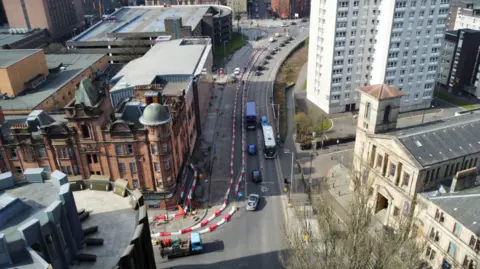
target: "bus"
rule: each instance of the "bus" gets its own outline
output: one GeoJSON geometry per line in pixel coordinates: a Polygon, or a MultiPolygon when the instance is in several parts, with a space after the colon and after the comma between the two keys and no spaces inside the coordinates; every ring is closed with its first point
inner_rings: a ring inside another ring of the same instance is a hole
{"type": "Polygon", "coordinates": [[[275,158],[276,154],[276,144],[272,126],[266,125],[267,126],[263,126],[264,148],[264,157],[269,159],[274,158],[275,158]]]}
{"type": "Polygon", "coordinates": [[[245,126],[246,125],[246,130],[255,130],[256,128],[257,121],[256,120],[256,107],[255,102],[248,102],[246,105],[245,126]]]}

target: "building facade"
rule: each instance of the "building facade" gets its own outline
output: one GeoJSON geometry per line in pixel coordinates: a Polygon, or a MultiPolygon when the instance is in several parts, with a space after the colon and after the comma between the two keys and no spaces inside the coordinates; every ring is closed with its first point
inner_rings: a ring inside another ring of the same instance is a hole
{"type": "Polygon", "coordinates": [[[64,0],[32,1],[25,0],[17,1],[13,1],[3,0],[3,2],[7,16],[10,29],[11,28],[18,28],[35,29],[33,28],[47,29],[52,39],[57,40],[67,40],[73,33],[82,31],[85,25],[81,0],[76,0],[72,1],[64,0]]]}
{"type": "Polygon", "coordinates": [[[467,6],[469,7],[461,7],[457,8],[456,14],[456,18],[454,23],[453,30],[456,30],[466,28],[477,30],[480,30],[480,7],[477,5],[471,4],[467,6]]]}
{"type": "Polygon", "coordinates": [[[189,39],[157,44],[146,56],[131,62],[109,81],[109,85],[99,82],[93,83],[87,78],[83,79],[75,93],[74,99],[66,105],[64,119],[54,118],[41,111],[33,111],[26,119],[15,122],[5,121],[2,127],[2,134],[0,167],[1,171],[12,171],[16,177],[22,177],[26,168],[43,168],[47,171],[61,170],[71,178],[77,176],[84,180],[101,177],[109,181],[124,180],[131,189],[140,189],[148,199],[150,206],[158,207],[175,206],[178,198],[177,184],[182,176],[187,160],[194,150],[201,127],[206,118],[213,87],[211,70],[213,58],[209,39],[189,39]],[[184,64],[167,65],[157,64],[178,61],[184,64]]]}
{"type": "MultiPolygon", "coordinates": [[[[414,219],[413,226],[419,236],[427,240],[431,237],[432,222],[429,216],[437,220],[446,219],[447,213],[435,213],[438,209],[447,212],[468,228],[472,228],[472,221],[464,222],[460,215],[454,214],[455,206],[440,205],[434,206],[427,201],[437,203],[432,197],[432,193],[439,196],[450,191],[459,197],[466,197],[460,191],[469,185],[454,181],[466,170],[475,170],[480,164],[480,147],[475,132],[480,126],[480,114],[473,111],[437,121],[398,129],[396,125],[403,93],[387,85],[374,85],[361,88],[360,104],[354,155],[354,168],[362,177],[362,182],[367,182],[371,188],[370,204],[374,215],[385,226],[396,227],[399,220],[413,214],[414,219]]],[[[465,252],[458,250],[458,256],[451,256],[455,251],[455,246],[450,246],[448,237],[441,235],[446,238],[441,244],[442,253],[437,248],[432,252],[433,247],[430,243],[425,254],[433,268],[460,268],[464,261],[465,252]]],[[[442,233],[450,231],[459,232],[455,225],[455,220],[450,219],[442,229],[442,233]]],[[[467,229],[461,239],[469,244],[472,235],[467,229]]],[[[458,208],[469,217],[471,215],[460,207],[468,206],[465,201],[459,201],[458,208]]],[[[474,257],[470,250],[464,266],[470,266],[470,261],[474,257]]],[[[435,227],[433,239],[439,241],[435,237],[437,229],[435,227]]],[[[453,202],[457,200],[445,198],[453,202]]],[[[474,230],[476,240],[477,229],[474,230]]],[[[470,206],[476,210],[476,206],[470,206]]]]}
{"type": "Polygon", "coordinates": [[[479,45],[480,47],[480,31],[469,29],[462,29],[454,31],[447,31],[445,35],[445,40],[438,69],[437,82],[440,86],[457,95],[461,95],[472,96],[478,98],[480,93],[477,89],[476,84],[478,84],[477,74],[479,70],[480,61],[478,58],[480,55],[479,45]]]}
{"type": "Polygon", "coordinates": [[[357,91],[360,87],[370,84],[385,83],[406,92],[401,102],[401,112],[428,107],[432,97],[435,81],[435,74],[449,11],[449,0],[433,1],[338,1],[322,0],[312,2],[311,13],[309,57],[308,69],[307,98],[327,113],[336,113],[358,109],[359,98],[357,91]]]}
{"type": "Polygon", "coordinates": [[[226,6],[210,5],[181,5],[179,6],[151,6],[123,7],[67,42],[69,53],[81,54],[100,53],[107,54],[111,63],[126,63],[143,55],[157,43],[173,40],[192,37],[210,37],[215,51],[215,44],[221,44],[230,40],[232,32],[232,9],[226,6]],[[151,21],[159,22],[153,25],[151,21]],[[133,20],[133,24],[128,23],[133,20]]]}
{"type": "Polygon", "coordinates": [[[442,186],[441,191],[437,190],[422,193],[419,197],[418,204],[415,215],[424,222],[424,230],[426,242],[425,259],[433,268],[458,268],[473,269],[477,268],[480,262],[480,258],[478,254],[480,250],[480,231],[477,223],[479,212],[477,205],[479,201],[480,188],[477,183],[480,178],[477,167],[473,167],[456,173],[451,183],[442,186]]]}

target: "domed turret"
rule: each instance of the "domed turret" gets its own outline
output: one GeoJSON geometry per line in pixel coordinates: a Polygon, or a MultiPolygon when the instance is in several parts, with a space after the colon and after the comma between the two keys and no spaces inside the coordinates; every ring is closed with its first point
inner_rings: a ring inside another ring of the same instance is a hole
{"type": "Polygon", "coordinates": [[[142,115],[139,120],[143,125],[148,126],[156,126],[164,124],[170,122],[172,118],[168,111],[167,110],[163,105],[156,103],[152,103],[147,106],[146,107],[142,115]]]}

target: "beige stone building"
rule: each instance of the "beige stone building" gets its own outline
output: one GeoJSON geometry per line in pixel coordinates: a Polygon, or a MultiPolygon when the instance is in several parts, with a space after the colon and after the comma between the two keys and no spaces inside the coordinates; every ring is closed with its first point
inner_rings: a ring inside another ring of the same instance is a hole
{"type": "MultiPolygon", "coordinates": [[[[480,156],[480,139],[478,135],[480,128],[480,114],[474,112],[417,125],[396,129],[402,92],[398,91],[387,85],[373,85],[360,88],[361,96],[355,147],[354,166],[362,181],[371,183],[371,206],[376,217],[386,226],[395,227],[396,219],[409,215],[414,210],[413,206],[432,191],[438,191],[442,184],[451,185],[452,178],[460,171],[477,167],[480,156]]],[[[461,268],[455,260],[463,262],[463,258],[448,256],[449,251],[452,247],[442,243],[442,251],[438,251],[435,261],[431,263],[434,268],[461,268]]],[[[415,225],[419,235],[427,235],[432,226],[429,218],[417,216],[423,214],[436,216],[433,207],[424,211],[417,209],[415,225]]],[[[444,227],[445,231],[453,231],[455,222],[452,218],[453,224],[444,227]]],[[[465,239],[468,246],[470,238],[465,239]]],[[[432,255],[433,246],[428,255],[432,255]]],[[[438,209],[446,213],[446,209],[438,209]]],[[[458,255],[464,255],[461,250],[458,255]]],[[[472,207],[479,204],[472,203],[472,207]]]]}
{"type": "Polygon", "coordinates": [[[479,238],[480,234],[480,194],[479,178],[477,168],[475,167],[458,172],[452,180],[445,181],[436,189],[424,192],[419,195],[415,216],[419,219],[423,220],[425,238],[427,243],[426,247],[425,258],[433,268],[454,268],[477,269],[480,261],[480,242],[479,238]]]}

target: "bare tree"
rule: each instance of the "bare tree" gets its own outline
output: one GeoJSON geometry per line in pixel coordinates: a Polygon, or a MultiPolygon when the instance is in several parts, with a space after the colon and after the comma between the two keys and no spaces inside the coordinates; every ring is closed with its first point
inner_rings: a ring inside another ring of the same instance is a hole
{"type": "Polygon", "coordinates": [[[352,200],[347,209],[347,219],[343,222],[339,220],[332,210],[328,201],[331,197],[327,190],[331,184],[328,179],[310,191],[312,213],[305,213],[309,210],[296,210],[297,218],[290,218],[285,228],[286,240],[289,248],[287,252],[280,254],[282,262],[287,269],[408,269],[420,268],[424,265],[421,258],[425,246],[422,239],[418,237],[413,224],[415,219],[412,213],[402,216],[395,217],[393,221],[395,229],[387,228],[375,229],[370,200],[370,189],[371,185],[368,181],[370,172],[368,162],[362,165],[362,172],[351,172],[352,183],[354,187],[352,200]],[[310,223],[312,218],[318,222],[318,227],[312,227],[310,223]]]}

